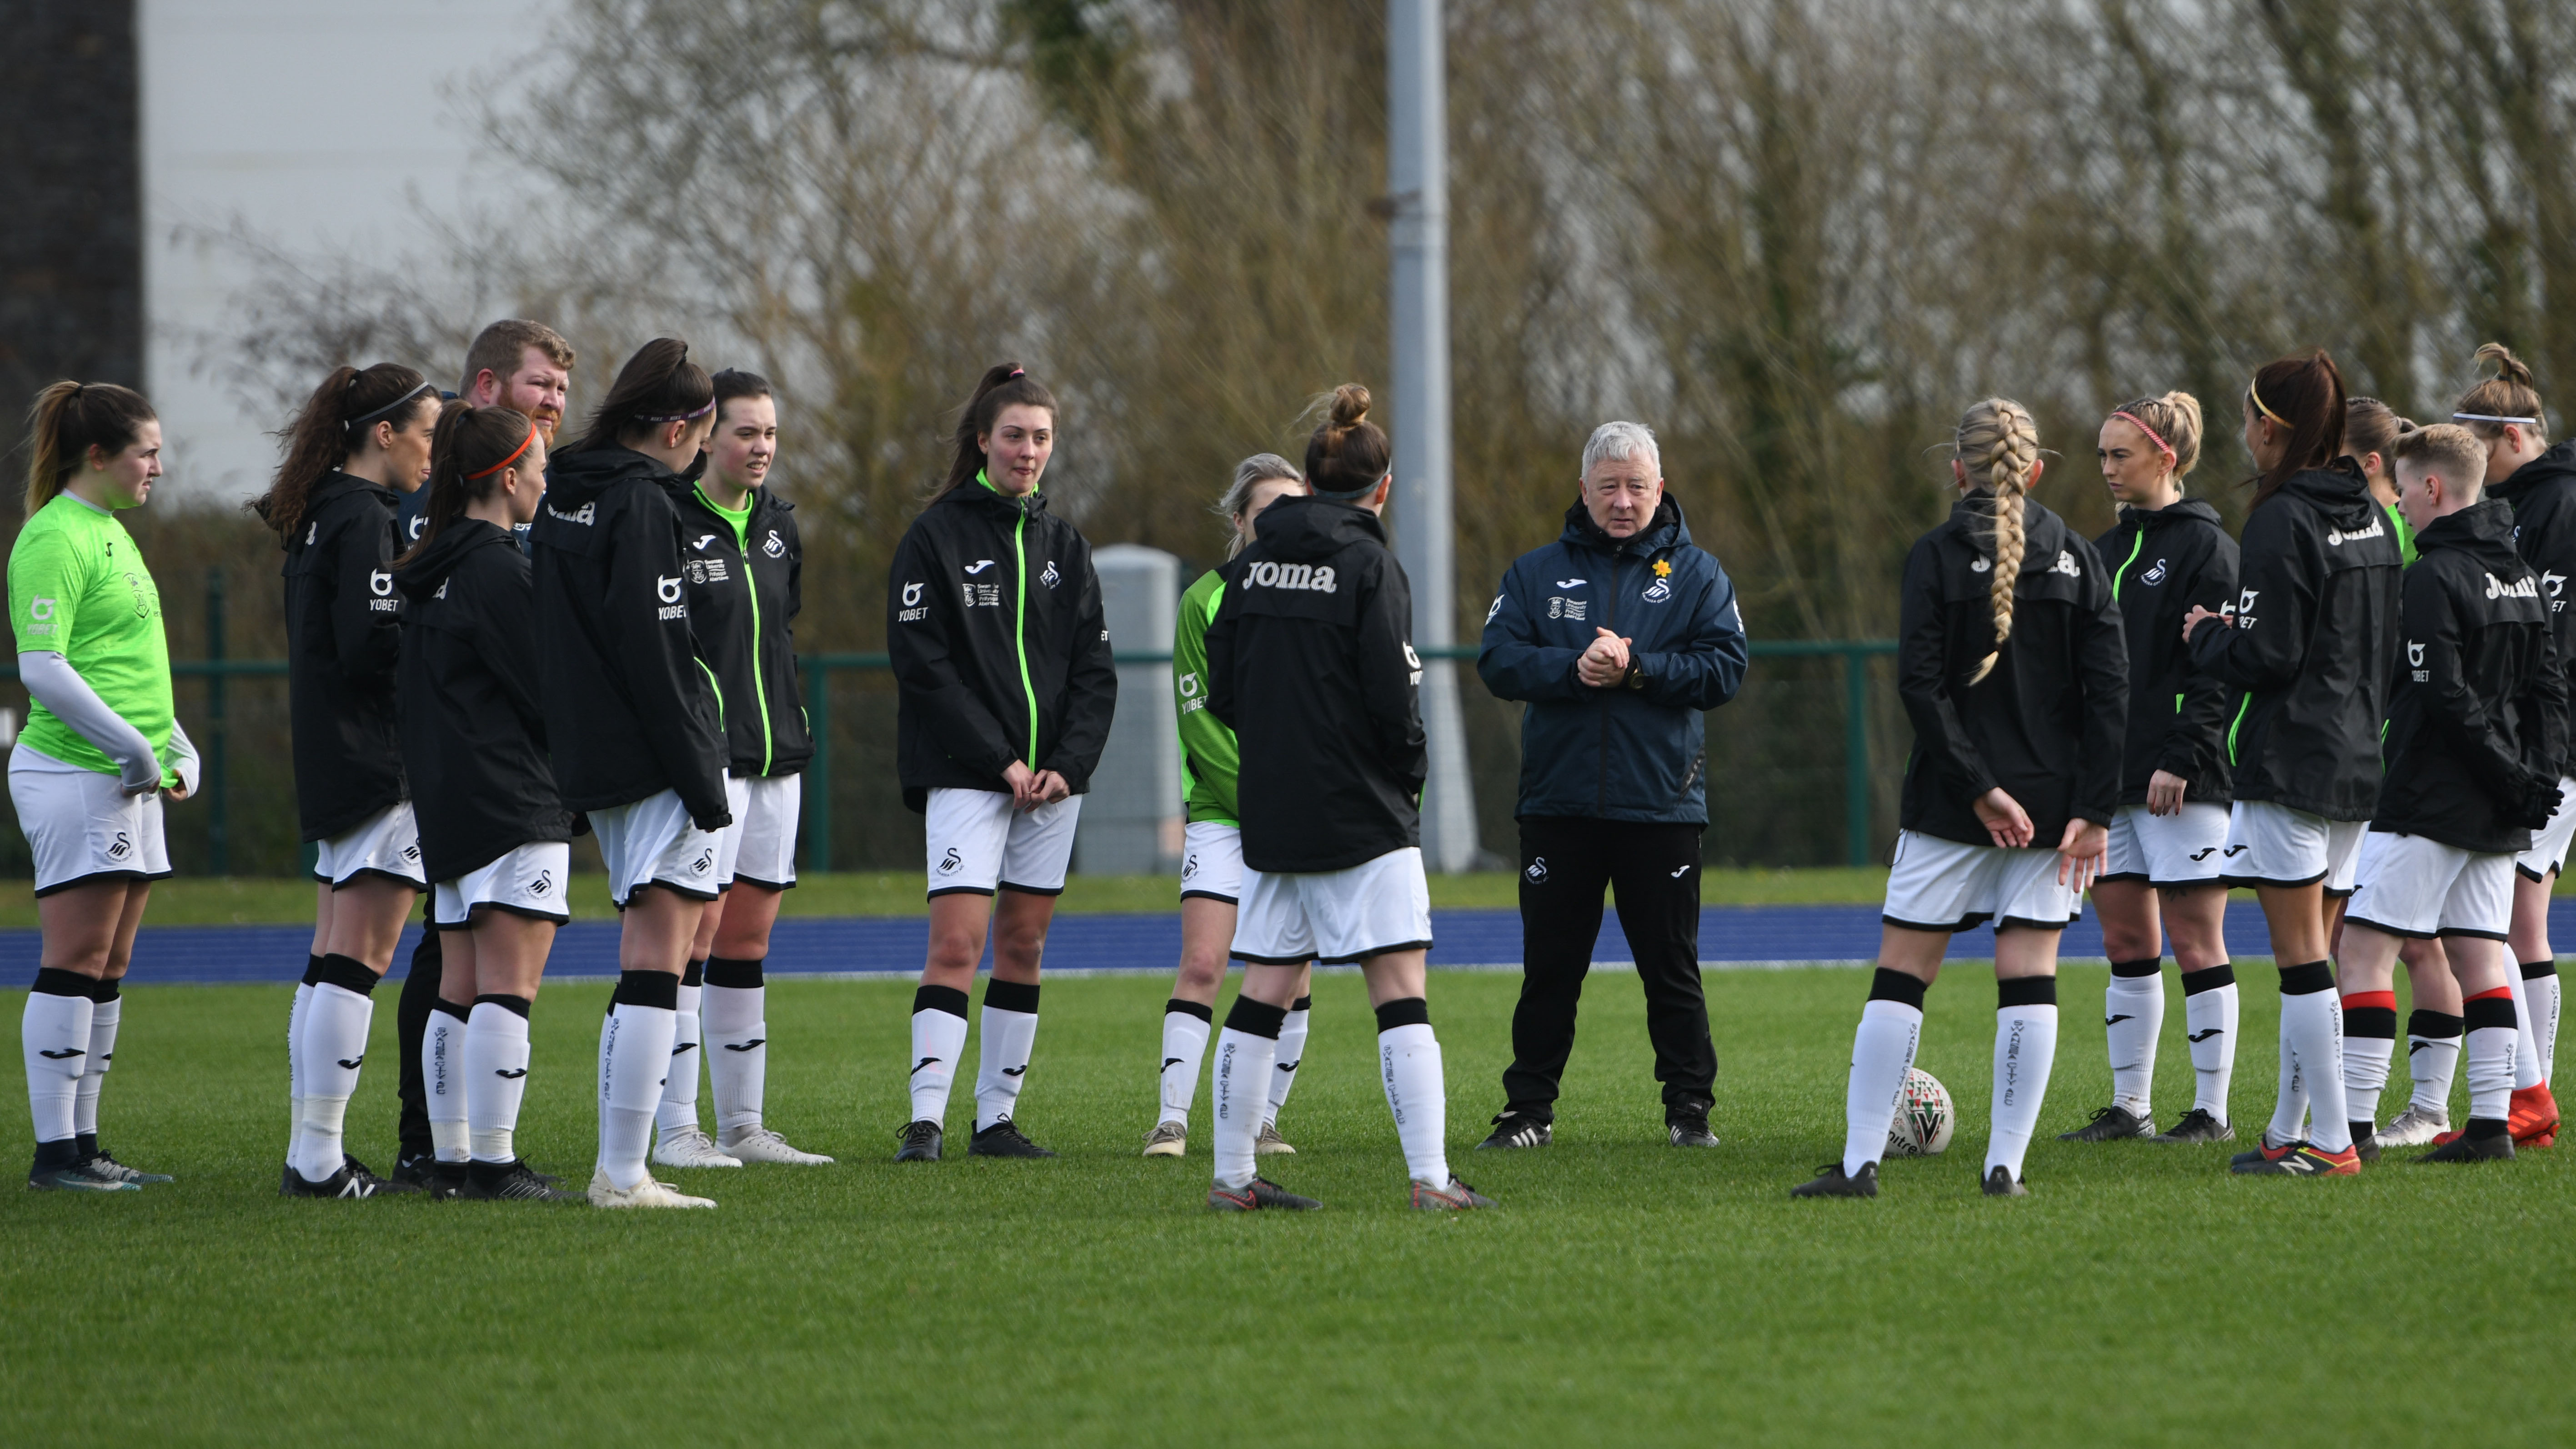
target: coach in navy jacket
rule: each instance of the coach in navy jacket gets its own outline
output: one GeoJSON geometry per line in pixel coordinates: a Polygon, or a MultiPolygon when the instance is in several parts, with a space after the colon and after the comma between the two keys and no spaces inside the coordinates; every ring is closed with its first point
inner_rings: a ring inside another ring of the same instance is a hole
{"type": "Polygon", "coordinates": [[[1693,545],[1678,502],[1665,495],[1652,432],[1633,422],[1611,422],[1597,429],[1585,448],[1581,490],[1559,539],[1514,561],[1489,611],[1477,665],[1496,697],[1525,702],[1518,806],[1525,977],[1513,1027],[1515,1061],[1503,1076],[1507,1102],[1485,1147],[1544,1145],[1608,888],[1615,886],[1619,915],[1643,984],[1670,1137],[1675,1146],[1715,1145],[1707,1126],[1715,1068],[1697,959],[1700,837],[1706,826],[1704,712],[1730,701],[1742,681],[1749,652],[1732,585],[1714,556],[1693,545]]]}

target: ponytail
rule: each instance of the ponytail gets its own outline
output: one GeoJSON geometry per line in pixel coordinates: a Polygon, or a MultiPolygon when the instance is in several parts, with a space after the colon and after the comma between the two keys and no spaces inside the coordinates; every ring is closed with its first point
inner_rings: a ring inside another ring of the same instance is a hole
{"type": "Polygon", "coordinates": [[[31,517],[62,491],[65,480],[83,467],[93,446],[115,455],[139,440],[141,424],[158,420],[149,403],[138,392],[113,384],[86,384],[65,380],[49,385],[38,393],[28,420],[31,453],[24,503],[25,515],[31,517]]]}
{"type": "Polygon", "coordinates": [[[687,359],[687,343],[673,338],[659,338],[645,344],[628,360],[593,414],[582,437],[565,451],[580,452],[627,444],[650,428],[666,423],[692,420],[713,410],[715,403],[714,383],[704,369],[687,359]]]}
{"type": "Polygon", "coordinates": [[[362,370],[346,365],[336,368],[312,394],[292,425],[282,435],[287,441],[286,456],[267,493],[245,505],[284,539],[291,539],[302,522],[313,487],[364,447],[368,432],[379,422],[391,421],[398,431],[409,426],[422,407],[435,407],[438,400],[428,381],[418,371],[395,363],[380,363],[362,370]]]}
{"type": "Polygon", "coordinates": [[[2325,466],[2342,454],[2348,402],[2340,371],[2327,353],[2318,349],[2306,357],[2282,358],[2264,366],[2250,382],[2245,407],[2290,432],[2279,460],[2258,479],[2251,506],[2261,507],[2298,471],[2325,466]]]}
{"type": "Polygon", "coordinates": [[[2112,413],[2138,426],[2160,450],[2177,480],[2189,474],[2199,461],[2203,434],[2202,409],[2193,394],[2174,390],[2157,398],[2146,398],[2123,404],[2112,413]]]}
{"type": "Polygon", "coordinates": [[[428,499],[421,538],[397,562],[409,562],[463,515],[470,504],[491,497],[505,468],[525,462],[527,452],[537,445],[537,427],[527,415],[503,406],[480,407],[460,399],[445,403],[433,434],[428,499]]]}
{"type": "Polygon", "coordinates": [[[2000,647],[2008,640],[2014,623],[2014,593],[2026,546],[2023,503],[2039,456],[2038,434],[2031,413],[2017,401],[1990,397],[1971,407],[1962,417],[1955,436],[1956,456],[1972,480],[1981,478],[1990,503],[1993,553],[1990,601],[1996,650],[1983,657],[1967,681],[1970,687],[1987,679],[2000,659],[2000,647]]]}
{"type": "Polygon", "coordinates": [[[2491,342],[2480,347],[2475,355],[2476,363],[2496,362],[2498,375],[2482,380],[2463,393],[2451,418],[2490,443],[2500,441],[2507,422],[2522,425],[2536,442],[2546,437],[2546,416],[2532,371],[2503,344],[2491,342]]]}
{"type": "Polygon", "coordinates": [[[1054,418],[1059,409],[1051,393],[1015,362],[1002,362],[986,370],[961,415],[955,434],[952,460],[946,476],[930,495],[934,502],[970,482],[986,467],[987,457],[982,445],[1003,409],[1014,404],[1043,408],[1054,418]]]}
{"type": "Polygon", "coordinates": [[[1369,493],[1387,474],[1392,451],[1385,431],[1367,420],[1372,401],[1368,388],[1358,383],[1345,383],[1316,403],[1326,409],[1326,420],[1313,431],[1306,450],[1305,469],[1312,490],[1319,495],[1347,500],[1369,493]]]}

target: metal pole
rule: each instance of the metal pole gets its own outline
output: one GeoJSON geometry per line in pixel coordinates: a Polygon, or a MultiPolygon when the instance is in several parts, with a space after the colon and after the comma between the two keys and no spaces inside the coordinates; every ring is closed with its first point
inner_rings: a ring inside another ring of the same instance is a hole
{"type": "Polygon", "coordinates": [[[1869,765],[1868,732],[1869,683],[1867,654],[1860,648],[1848,648],[1842,653],[1846,690],[1846,862],[1855,868],[1871,865],[1871,781],[1869,765]]]}
{"type": "MultiPolygon", "coordinates": [[[[1414,643],[1443,650],[1454,643],[1454,532],[1451,475],[1451,405],[1446,240],[1445,43],[1442,0],[1391,0],[1388,6],[1390,309],[1394,394],[1396,504],[1393,519],[1397,551],[1412,588],[1414,643]]],[[[1479,843],[1464,747],[1456,665],[1445,658],[1426,658],[1420,695],[1430,759],[1423,804],[1423,847],[1429,868],[1450,873],[1470,869],[1479,843]]]]}
{"type": "Polygon", "coordinates": [[[814,875],[828,873],[831,868],[831,840],[829,738],[830,731],[829,692],[830,664],[819,658],[809,658],[802,663],[807,672],[807,724],[813,743],[812,755],[805,767],[805,800],[802,825],[806,833],[806,870],[814,875]]]}
{"type": "Polygon", "coordinates": [[[221,666],[227,658],[226,595],[224,571],[220,565],[209,567],[206,582],[206,659],[218,667],[207,675],[206,690],[208,735],[202,784],[206,791],[210,875],[229,876],[228,801],[228,773],[226,732],[227,676],[221,666]]]}

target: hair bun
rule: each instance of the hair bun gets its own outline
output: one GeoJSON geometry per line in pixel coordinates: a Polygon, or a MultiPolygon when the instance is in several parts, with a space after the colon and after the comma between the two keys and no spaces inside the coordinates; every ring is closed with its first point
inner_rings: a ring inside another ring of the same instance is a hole
{"type": "Polygon", "coordinates": [[[1372,403],[1371,395],[1365,386],[1357,383],[1347,383],[1335,387],[1329,413],[1331,425],[1337,430],[1355,427],[1366,420],[1372,403]]]}

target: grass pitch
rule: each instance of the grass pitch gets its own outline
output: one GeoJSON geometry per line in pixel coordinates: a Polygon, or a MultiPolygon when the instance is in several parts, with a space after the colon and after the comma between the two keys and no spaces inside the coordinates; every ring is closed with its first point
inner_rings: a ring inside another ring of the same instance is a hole
{"type": "MultiPolygon", "coordinates": [[[[1956,968],[1932,994],[1921,1063],[1951,1086],[1963,1123],[1947,1157],[1889,1164],[1879,1202],[1790,1203],[1785,1190],[1838,1151],[1843,1075],[1862,971],[1710,972],[1721,1071],[1714,1152],[1666,1148],[1633,975],[1596,979],[1552,1148],[1471,1154],[1498,1097],[1514,978],[1439,974],[1430,993],[1447,1060],[1453,1163],[1503,1207],[1457,1218],[1408,1213],[1360,981],[1322,978],[1303,1077],[1281,1126],[1302,1151],[1264,1169],[1329,1209],[1249,1218],[1208,1214],[1205,1091],[1188,1159],[1144,1162],[1163,981],[1101,978],[1052,985],[1021,1120],[1061,1161],[995,1164],[963,1157],[968,1092],[953,1106],[950,1162],[897,1168],[909,983],[790,982],[772,987],[771,1121],[839,1166],[681,1174],[717,1212],[600,1214],[581,1206],[280,1201],[286,988],[134,988],[104,1120],[119,1155],[181,1181],[116,1199],[0,1193],[0,1424],[13,1444],[101,1434],[128,1443],[492,1442],[1185,1444],[1600,1443],[2416,1443],[2472,1433],[2483,1445],[2565,1443],[2576,1397],[2560,1364],[2571,1347],[2570,1147],[2479,1170],[2384,1163],[2354,1181],[2231,1180],[2220,1148],[2035,1146],[2027,1201],[1978,1195],[1993,1018],[1990,976],[1956,968]]],[[[593,1163],[592,1076],[606,982],[550,986],[539,999],[522,1150],[580,1184],[593,1163]]],[[[2097,969],[2069,968],[2047,1129],[2071,1128],[2107,1098],[2097,969]]],[[[2250,1138],[2270,1104],[2275,996],[2249,969],[2234,1116],[2250,1138]]],[[[359,1154],[389,1168],[396,1052],[386,993],[351,1129],[359,1154]]],[[[2160,1118],[2190,1105],[2178,1006],[2161,1051],[2160,1118]]],[[[10,1110],[0,1151],[27,1160],[26,1120],[10,1110]]]]}

